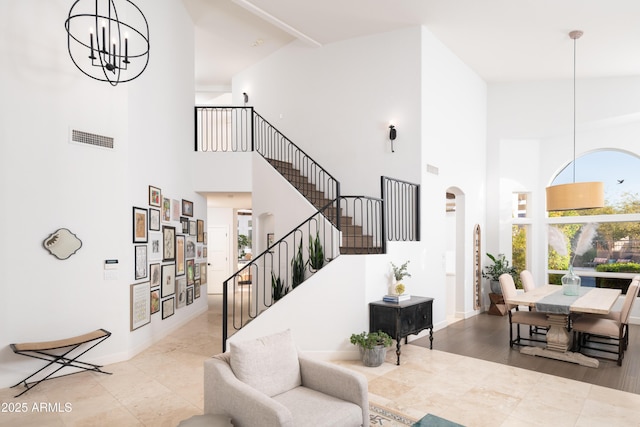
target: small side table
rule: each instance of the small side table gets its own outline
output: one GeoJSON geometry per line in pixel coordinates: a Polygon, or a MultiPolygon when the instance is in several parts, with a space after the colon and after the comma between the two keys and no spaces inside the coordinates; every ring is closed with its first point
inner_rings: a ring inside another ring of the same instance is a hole
{"type": "Polygon", "coordinates": [[[430,349],[432,349],[433,335],[433,325],[432,310],[433,298],[413,296],[408,300],[397,303],[392,303],[381,301],[373,302],[369,304],[369,310],[370,332],[376,332],[380,330],[388,334],[396,340],[396,345],[397,365],[400,365],[401,343],[402,338],[405,338],[405,345],[409,334],[416,334],[425,329],[429,329],[430,349]]]}
{"type": "Polygon", "coordinates": [[[489,297],[491,302],[490,307],[487,313],[491,315],[504,316],[507,312],[507,307],[504,301],[503,294],[489,293],[489,297]]]}

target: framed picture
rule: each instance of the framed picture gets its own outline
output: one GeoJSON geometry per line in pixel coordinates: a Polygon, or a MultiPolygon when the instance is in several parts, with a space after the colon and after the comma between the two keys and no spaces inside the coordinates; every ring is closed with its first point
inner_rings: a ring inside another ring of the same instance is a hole
{"type": "Polygon", "coordinates": [[[187,259],[194,258],[195,258],[196,254],[196,243],[194,238],[192,237],[187,237],[186,240],[185,246],[186,252],[185,256],[187,259]]]}
{"type": "Polygon", "coordinates": [[[174,221],[179,221],[180,219],[180,204],[178,200],[172,200],[171,204],[172,204],[171,216],[171,220],[174,221]]]}
{"type": "Polygon", "coordinates": [[[199,279],[200,277],[200,265],[199,263],[195,263],[194,268],[194,279],[199,279]]]}
{"type": "Polygon", "coordinates": [[[198,279],[194,281],[194,296],[195,298],[199,298],[201,294],[201,281],[198,279]]]}
{"type": "Polygon", "coordinates": [[[161,268],[159,263],[154,263],[156,264],[151,264],[149,267],[150,281],[150,287],[152,288],[160,286],[161,282],[161,268]]]}
{"type": "Polygon", "coordinates": [[[203,255],[203,246],[201,245],[196,245],[196,259],[202,259],[203,255]]]}
{"type": "Polygon", "coordinates": [[[175,261],[175,237],[176,239],[175,227],[171,226],[163,226],[163,261],[175,261]]]}
{"type": "Polygon", "coordinates": [[[149,185],[149,205],[152,206],[160,207],[162,198],[161,193],[161,189],[153,186],[149,185]]]}
{"type": "Polygon", "coordinates": [[[186,304],[189,305],[193,303],[194,297],[194,287],[188,287],[187,289],[186,300],[186,304]]]}
{"type": "Polygon", "coordinates": [[[204,221],[202,220],[197,220],[197,242],[204,242],[204,221]]]}
{"type": "Polygon", "coordinates": [[[160,231],[160,210],[152,208],[149,208],[149,230],[152,231],[160,231]]]}
{"type": "Polygon", "coordinates": [[[176,238],[176,276],[185,275],[185,235],[177,235],[176,238]]]}
{"type": "Polygon", "coordinates": [[[148,282],[147,282],[130,285],[130,330],[132,331],[137,329],[140,327],[150,323],[150,312],[151,308],[150,299],[150,286],[148,282]]]}
{"type": "Polygon", "coordinates": [[[148,210],[136,207],[133,207],[133,243],[146,243],[148,237],[147,232],[148,210]]]}
{"type": "Polygon", "coordinates": [[[177,285],[176,304],[176,308],[181,308],[185,306],[186,304],[186,293],[187,285],[186,280],[185,278],[181,278],[176,281],[177,285]]]}
{"type": "Polygon", "coordinates": [[[203,249],[202,257],[205,259],[206,259],[208,255],[208,251],[206,246],[204,246],[203,249]]]}
{"type": "Polygon", "coordinates": [[[202,262],[199,266],[200,274],[200,279],[202,284],[206,284],[207,282],[207,264],[206,262],[202,262]]]}
{"type": "Polygon", "coordinates": [[[192,285],[194,284],[195,274],[195,264],[193,259],[190,259],[186,261],[186,273],[187,285],[192,285]]]}
{"type": "Polygon", "coordinates": [[[163,200],[162,205],[162,220],[165,222],[169,222],[171,219],[171,201],[169,198],[163,197],[162,200],[163,200]]]}
{"type": "Polygon", "coordinates": [[[207,245],[207,232],[204,232],[203,235],[203,244],[207,245]]]}
{"type": "Polygon", "coordinates": [[[189,217],[193,217],[193,202],[183,199],[182,200],[182,215],[189,217]]]}
{"type": "Polygon", "coordinates": [[[196,236],[197,232],[196,221],[189,221],[189,235],[194,236],[196,236]]]}
{"type": "Polygon", "coordinates": [[[142,279],[146,278],[148,274],[147,267],[148,269],[147,258],[147,245],[135,245],[135,280],[142,279]]]}
{"type": "Polygon", "coordinates": [[[160,290],[158,289],[151,289],[150,292],[150,314],[154,314],[160,311],[160,290]]]}
{"type": "Polygon", "coordinates": [[[168,264],[162,265],[161,284],[161,297],[164,298],[175,294],[175,264],[168,264]]]}
{"type": "Polygon", "coordinates": [[[162,245],[163,238],[162,233],[156,232],[150,232],[149,235],[149,260],[161,260],[163,256],[163,243],[162,245]]]}
{"type": "Polygon", "coordinates": [[[174,314],[174,303],[175,299],[176,298],[172,297],[162,301],[162,319],[166,319],[174,314]]]}
{"type": "Polygon", "coordinates": [[[189,234],[189,230],[190,224],[189,219],[185,217],[180,217],[180,221],[182,226],[182,233],[189,234]]]}

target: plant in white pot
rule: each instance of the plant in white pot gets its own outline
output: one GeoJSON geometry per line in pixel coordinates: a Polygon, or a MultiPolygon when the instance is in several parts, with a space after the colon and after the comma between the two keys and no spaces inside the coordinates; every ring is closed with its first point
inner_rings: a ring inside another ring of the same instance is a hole
{"type": "Polygon", "coordinates": [[[391,263],[393,274],[393,278],[394,280],[389,293],[391,295],[401,295],[405,293],[406,287],[402,282],[405,277],[411,277],[411,275],[408,271],[408,265],[410,261],[407,261],[398,267],[392,261],[391,263]]]}
{"type": "Polygon", "coordinates": [[[387,347],[391,346],[392,342],[392,337],[383,331],[369,333],[363,332],[359,334],[352,334],[350,338],[350,343],[358,346],[362,359],[364,365],[370,367],[375,367],[379,366],[384,362],[386,355],[387,347]]]}
{"type": "Polygon", "coordinates": [[[515,282],[518,282],[519,278],[515,267],[509,265],[509,263],[504,254],[499,254],[496,256],[489,253],[486,254],[493,263],[485,266],[481,276],[484,278],[489,279],[491,292],[496,294],[500,294],[502,293],[499,281],[500,276],[505,273],[509,274],[513,277],[515,282]]]}

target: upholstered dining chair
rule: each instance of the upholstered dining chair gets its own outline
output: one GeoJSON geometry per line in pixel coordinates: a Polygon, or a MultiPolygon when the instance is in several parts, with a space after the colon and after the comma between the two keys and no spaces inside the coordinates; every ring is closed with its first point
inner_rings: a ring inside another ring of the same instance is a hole
{"type": "MultiPolygon", "coordinates": [[[[520,332],[520,324],[527,325],[531,327],[535,327],[548,328],[550,325],[548,320],[546,314],[533,311],[520,311],[517,305],[507,303],[507,309],[509,320],[510,333],[509,342],[511,348],[514,345],[525,345],[520,342],[524,339],[525,340],[537,342],[545,342],[547,341],[532,338],[531,335],[527,338],[522,338],[520,332]],[[513,338],[513,324],[516,324],[516,331],[517,329],[516,339],[513,338]]],[[[510,274],[506,273],[500,276],[499,280],[503,296],[505,303],[510,299],[516,296],[516,287],[513,278],[510,274]]]]}
{"type": "MultiPolygon", "coordinates": [[[[525,293],[534,290],[536,287],[534,279],[532,273],[528,270],[521,270],[520,276],[523,287],[525,293]]],[[[529,330],[531,334],[546,334],[547,330],[543,328],[542,329],[536,326],[530,326],[529,330]]],[[[529,307],[529,311],[535,311],[535,307],[529,307]]]]}
{"type": "Polygon", "coordinates": [[[614,359],[620,367],[629,341],[628,321],[632,307],[638,295],[638,290],[640,286],[640,276],[635,276],[632,281],[627,291],[622,307],[620,311],[613,311],[606,315],[584,314],[577,317],[572,321],[572,327],[574,339],[574,346],[576,351],[590,350],[591,355],[596,355],[591,352],[597,352],[612,353],[617,355],[617,359],[614,359]]]}
{"type": "Polygon", "coordinates": [[[230,343],[230,351],[213,357],[204,362],[204,414],[223,414],[229,416],[233,425],[239,427],[264,427],[339,426],[350,427],[369,426],[368,383],[364,375],[341,366],[314,359],[298,351],[292,339],[290,331],[286,331],[250,340],[230,343]]]}
{"type": "Polygon", "coordinates": [[[522,270],[520,274],[521,281],[525,292],[529,292],[536,288],[532,273],[528,270],[522,270]]]}

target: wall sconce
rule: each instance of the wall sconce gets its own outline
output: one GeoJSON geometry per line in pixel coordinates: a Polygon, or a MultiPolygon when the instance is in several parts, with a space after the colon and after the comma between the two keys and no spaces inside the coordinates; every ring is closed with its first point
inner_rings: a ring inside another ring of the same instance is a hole
{"type": "Polygon", "coordinates": [[[392,124],[390,125],[389,126],[389,138],[391,142],[391,151],[394,152],[395,152],[393,146],[393,142],[396,138],[397,136],[397,132],[394,125],[392,124]]]}
{"type": "Polygon", "coordinates": [[[247,93],[245,92],[243,92],[243,94],[244,106],[246,106],[249,100],[249,97],[247,93]]]}

